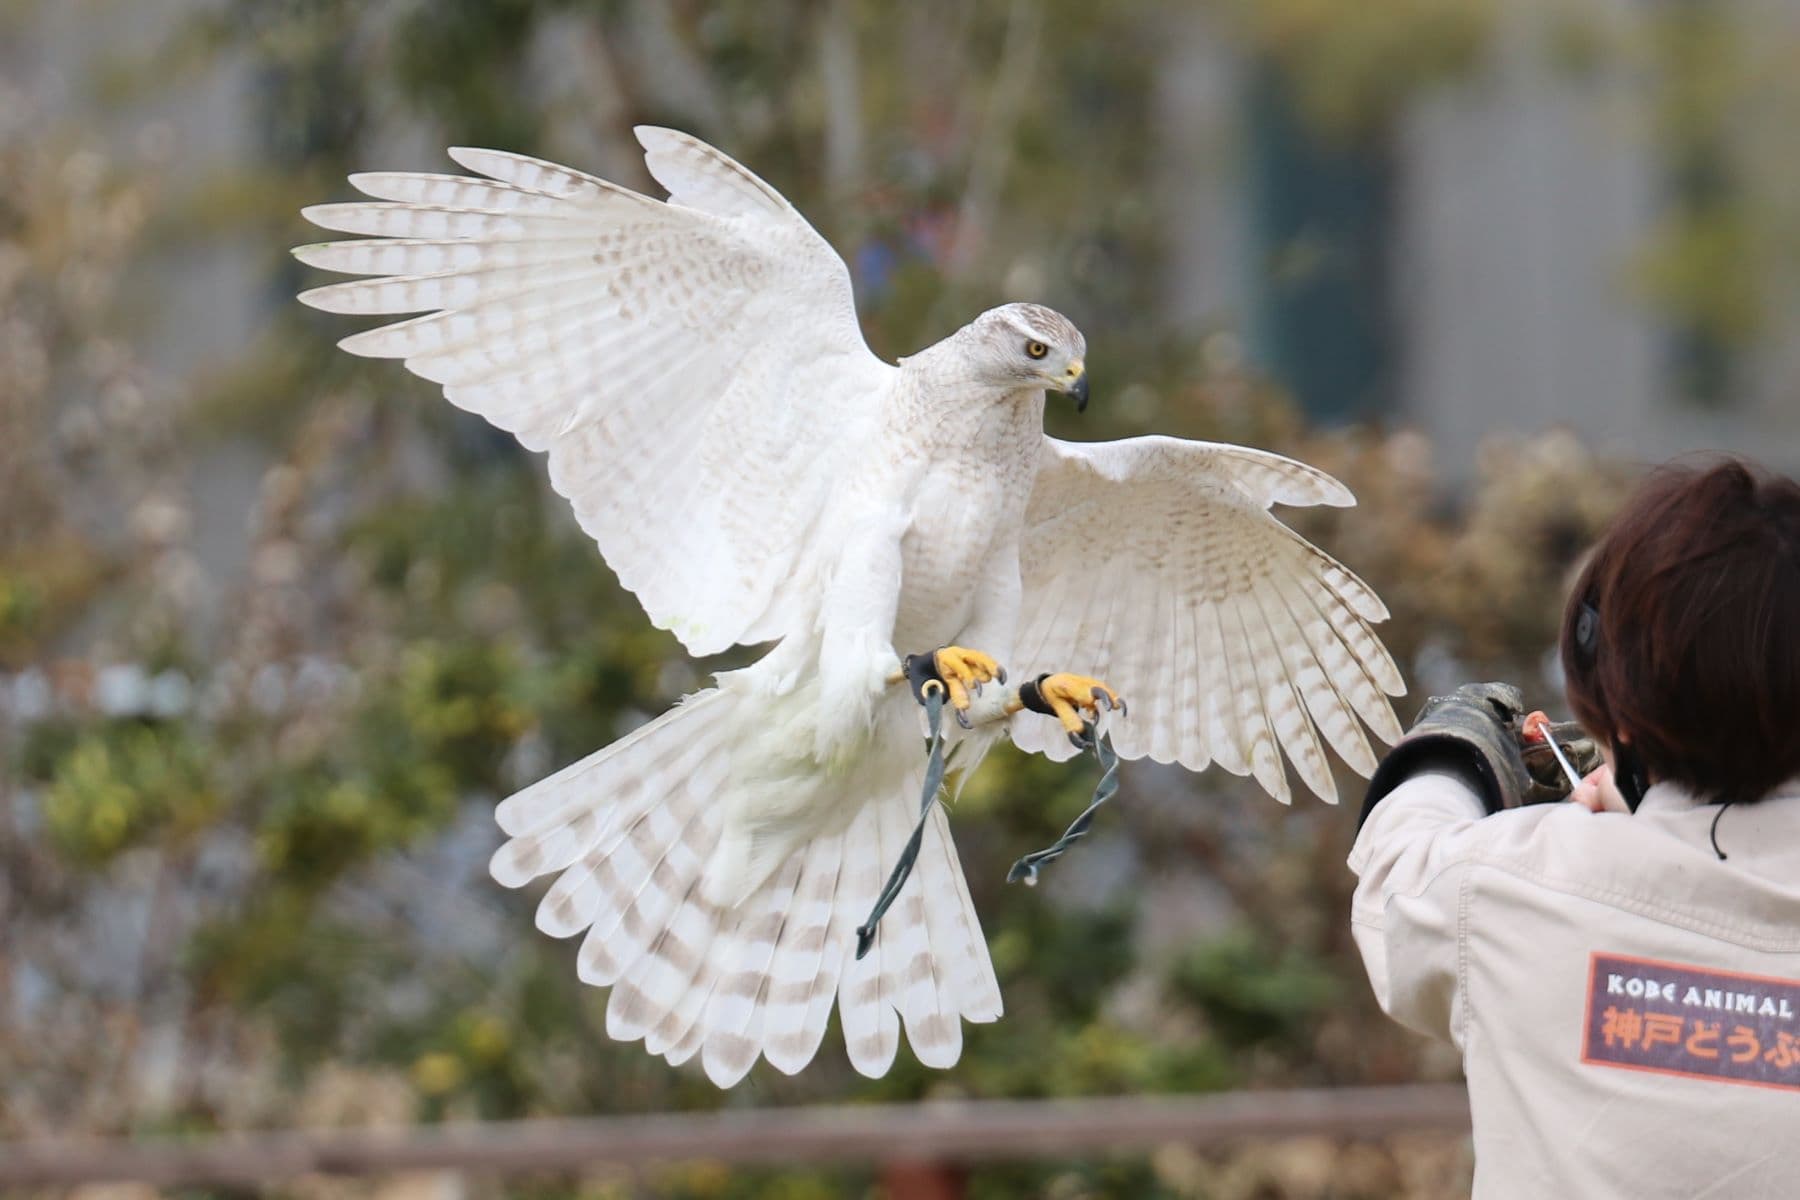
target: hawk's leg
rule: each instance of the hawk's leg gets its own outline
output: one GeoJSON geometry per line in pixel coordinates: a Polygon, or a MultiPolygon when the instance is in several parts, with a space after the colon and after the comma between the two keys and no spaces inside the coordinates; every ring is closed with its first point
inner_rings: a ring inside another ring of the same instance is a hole
{"type": "Polygon", "coordinates": [[[928,655],[908,655],[904,661],[905,674],[917,698],[923,702],[926,689],[935,683],[944,689],[960,723],[966,728],[971,726],[967,716],[971,701],[971,693],[979,694],[984,684],[993,681],[1005,684],[1007,677],[1004,668],[989,654],[957,646],[946,646],[928,655]]]}
{"type": "Polygon", "coordinates": [[[1055,673],[1039,676],[1037,680],[1020,685],[1019,701],[1022,708],[1057,718],[1077,748],[1086,749],[1089,743],[1086,739],[1088,719],[1097,721],[1102,709],[1109,711],[1115,709],[1126,716],[1127,706],[1114,690],[1099,679],[1071,673],[1055,673]],[[1086,720],[1082,715],[1083,711],[1091,715],[1086,720]]]}

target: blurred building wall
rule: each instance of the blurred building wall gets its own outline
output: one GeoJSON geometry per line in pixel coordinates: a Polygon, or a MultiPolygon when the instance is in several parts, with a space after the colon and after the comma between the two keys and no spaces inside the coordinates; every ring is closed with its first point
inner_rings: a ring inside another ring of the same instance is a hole
{"type": "Polygon", "coordinates": [[[1538,51],[1530,21],[1507,21],[1492,61],[1472,79],[1422,100],[1403,118],[1400,131],[1401,217],[1394,252],[1400,263],[1397,316],[1403,325],[1399,412],[1425,429],[1456,469],[1466,469],[1479,438],[1494,428],[1534,430],[1561,423],[1626,454],[1646,454],[1665,398],[1659,392],[1659,339],[1649,317],[1627,294],[1626,265],[1648,230],[1655,206],[1655,165],[1628,124],[1628,101],[1615,79],[1560,77],[1538,51]]]}
{"type": "MultiPolygon", "coordinates": [[[[121,4],[92,0],[26,6],[25,21],[0,50],[0,70],[44,121],[47,135],[97,138],[123,165],[140,165],[163,176],[168,194],[178,199],[202,182],[243,168],[257,153],[252,74],[237,56],[219,55],[183,75],[140,88],[133,77],[144,69],[144,59],[194,13],[214,7],[205,0],[165,0],[152,4],[121,4]]],[[[224,235],[156,257],[148,268],[154,273],[155,299],[139,349],[151,366],[178,376],[227,364],[254,336],[264,314],[262,260],[253,248],[224,235]]]]}
{"type": "MultiPolygon", "coordinates": [[[[1401,132],[1402,213],[1396,246],[1404,364],[1396,409],[1428,432],[1453,474],[1467,472],[1480,437],[1495,428],[1532,431],[1564,423],[1614,455],[1651,462],[1698,449],[1739,450],[1787,471],[1800,470],[1800,396],[1792,392],[1795,362],[1778,337],[1742,364],[1738,387],[1713,408],[1681,394],[1672,381],[1673,335],[1633,287],[1631,267],[1646,244],[1669,185],[1650,139],[1652,88],[1617,64],[1599,63],[1581,71],[1556,66],[1537,7],[1514,6],[1488,64],[1473,77],[1418,102],[1403,120],[1401,132]]],[[[1642,5],[1616,0],[1606,5],[1627,34],[1647,13],[1642,5]]]]}
{"type": "Polygon", "coordinates": [[[1155,67],[1154,101],[1157,174],[1152,182],[1154,202],[1164,216],[1168,250],[1163,288],[1169,321],[1188,330],[1209,331],[1241,325],[1243,297],[1250,269],[1243,237],[1243,214],[1233,186],[1238,151],[1237,103],[1245,85],[1243,64],[1226,41],[1217,20],[1197,8],[1170,16],[1164,23],[1163,58],[1155,67]]]}

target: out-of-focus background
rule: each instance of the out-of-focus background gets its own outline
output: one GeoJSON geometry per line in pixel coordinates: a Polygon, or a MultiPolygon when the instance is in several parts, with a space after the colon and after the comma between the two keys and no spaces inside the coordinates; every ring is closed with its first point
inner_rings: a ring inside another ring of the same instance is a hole
{"type": "MultiPolygon", "coordinates": [[[[1789,472],[1800,466],[1800,8],[1774,0],[1215,0],[1205,3],[546,0],[0,0],[0,1138],[156,1134],[928,1098],[1078,1096],[1455,1080],[1455,1056],[1395,1028],[1376,1011],[1347,933],[1349,813],[1303,800],[1289,811],[1233,776],[1135,766],[1093,835],[1030,891],[1002,883],[1010,860],[1049,841],[1085,802],[1092,771],[996,754],[952,817],[1007,1000],[1002,1023],[970,1029],[962,1064],[934,1074],[902,1056],[884,1081],[852,1074],[835,1036],[796,1079],[761,1066],[733,1093],[603,1036],[603,994],[576,983],[572,949],[532,930],[532,901],[486,879],[495,799],[654,715],[722,664],[691,662],[648,623],[544,484],[542,464],[399,369],[332,349],[353,326],[292,302],[309,277],[285,249],[318,238],[297,209],[348,195],[352,169],[449,170],[445,144],[498,145],[649,188],[629,127],[641,120],[687,128],[745,162],[794,200],[849,260],[871,345],[904,355],[1005,299],[1049,302],[1085,328],[1096,404],[1084,419],[1053,404],[1052,431],[1084,439],[1155,431],[1245,442],[1300,456],[1345,478],[1362,506],[1295,519],[1388,599],[1387,637],[1418,696],[1471,677],[1508,677],[1556,712],[1548,655],[1567,570],[1641,465],[1695,448],[1738,448],[1789,472]]],[[[974,1196],[1428,1197],[1467,1188],[1466,1144],[1442,1134],[1351,1145],[1320,1139],[975,1169],[974,1196]]],[[[799,1197],[880,1194],[875,1166],[732,1169],[701,1164],[637,1177],[533,1180],[529,1195],[799,1197]]],[[[383,1185],[313,1183],[296,1194],[364,1194],[383,1185]]]]}

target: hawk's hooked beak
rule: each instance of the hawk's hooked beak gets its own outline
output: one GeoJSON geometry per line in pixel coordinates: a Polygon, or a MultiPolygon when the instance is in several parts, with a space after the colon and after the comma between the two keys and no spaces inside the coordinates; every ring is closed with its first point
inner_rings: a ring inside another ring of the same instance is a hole
{"type": "Polygon", "coordinates": [[[1074,397],[1078,413],[1084,413],[1089,401],[1089,384],[1083,360],[1078,359],[1070,362],[1065,371],[1062,390],[1074,397]]]}

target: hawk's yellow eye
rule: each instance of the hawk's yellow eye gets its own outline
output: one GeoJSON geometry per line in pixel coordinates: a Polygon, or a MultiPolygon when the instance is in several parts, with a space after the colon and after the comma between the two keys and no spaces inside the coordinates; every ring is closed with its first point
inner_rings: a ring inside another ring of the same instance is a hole
{"type": "Polygon", "coordinates": [[[1025,351],[1028,357],[1035,360],[1040,360],[1046,357],[1049,348],[1044,344],[1036,341],[1026,343],[1025,351]]]}

